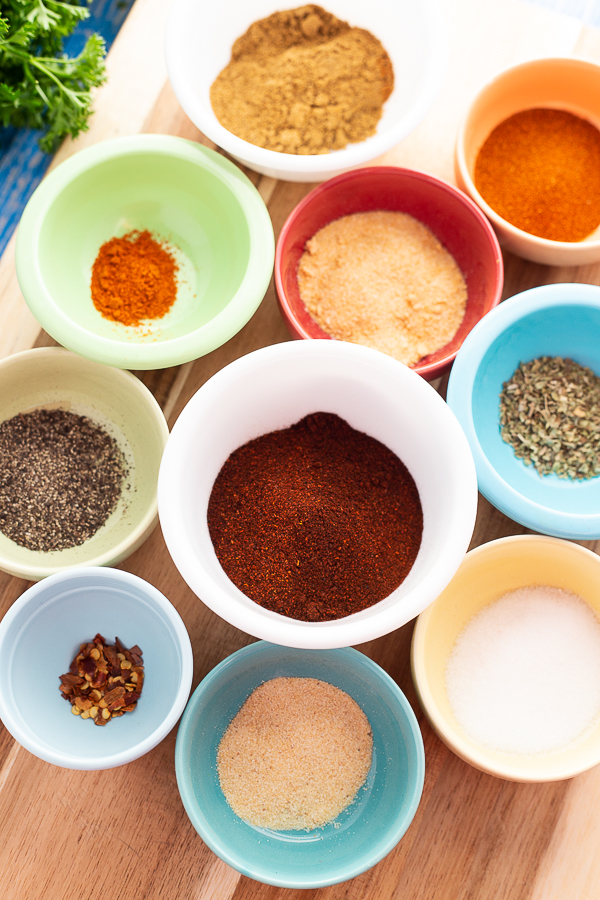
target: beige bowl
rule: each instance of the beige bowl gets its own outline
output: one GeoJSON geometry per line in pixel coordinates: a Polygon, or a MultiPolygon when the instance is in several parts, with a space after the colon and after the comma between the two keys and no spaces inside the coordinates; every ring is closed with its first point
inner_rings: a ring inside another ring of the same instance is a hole
{"type": "Polygon", "coordinates": [[[527,755],[499,752],[482,745],[466,734],[453,715],[446,692],[445,681],[446,663],[458,636],[467,624],[482,608],[510,591],[534,584],[548,585],[570,591],[581,596],[600,618],[600,556],[571,541],[537,535],[506,537],[483,545],[469,552],[449,585],[418,618],[413,637],[411,662],[414,683],[422,707],[432,727],[449,748],[463,760],[486,773],[517,782],[546,782],[570,778],[600,763],[600,721],[582,737],[563,749],[543,754],[527,755]]]}
{"type": "Polygon", "coordinates": [[[541,107],[565,110],[587,120],[600,129],[600,66],[582,60],[569,58],[551,58],[536,60],[516,66],[502,73],[484,87],[475,98],[459,130],[455,156],[455,172],[458,185],[478,204],[491,221],[502,246],[506,249],[529,260],[550,265],[575,266],[600,261],[600,227],[584,240],[577,242],[558,242],[534,236],[512,225],[496,213],[486,202],[476,189],[474,182],[474,167],[479,150],[493,129],[513,114],[524,110],[541,107]]]}
{"type": "Polygon", "coordinates": [[[149,535],[157,523],[157,481],[160,462],[168,436],[168,427],[161,409],[150,392],[139,379],[129,372],[100,365],[61,348],[42,348],[19,353],[0,361],[0,422],[37,408],[58,408],[87,417],[107,431],[116,441],[124,456],[128,471],[117,507],[96,534],[79,546],[52,552],[32,551],[19,545],[0,532],[0,571],[35,581],[76,566],[115,565],[136,550],[149,535]]]}

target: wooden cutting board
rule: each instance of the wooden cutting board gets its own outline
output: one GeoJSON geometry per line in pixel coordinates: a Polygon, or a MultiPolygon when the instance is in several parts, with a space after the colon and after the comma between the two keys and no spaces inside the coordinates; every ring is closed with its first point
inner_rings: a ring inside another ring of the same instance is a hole
{"type": "MultiPolygon", "coordinates": [[[[387,670],[406,693],[421,723],[426,753],[426,776],[423,798],[413,824],[396,849],[372,870],[345,884],[316,891],[284,890],[255,883],[226,866],[207,849],[188,821],[177,792],[174,768],[175,729],[158,747],[138,761],[111,771],[87,773],[58,769],[35,758],[19,746],[0,725],[0,896],[5,900],[237,900],[285,900],[319,898],[323,900],[501,900],[597,900],[600,896],[600,767],[567,782],[536,785],[513,784],[484,775],[459,760],[433,735],[418,706],[410,677],[409,653],[412,625],[359,648],[387,670]]],[[[600,32],[523,0],[442,0],[450,42],[450,65],[444,88],[428,116],[413,134],[377,162],[413,166],[453,180],[452,155],[456,127],[471,97],[485,80],[509,65],[535,56],[572,54],[600,62],[600,32]]],[[[56,163],[87,145],[119,135],[149,132],[179,135],[212,146],[181,112],[167,80],[161,44],[170,0],[138,0],[108,56],[109,82],[98,92],[92,128],[75,143],[67,142],[58,153],[56,163]]],[[[190,633],[195,657],[194,686],[214,665],[253,639],[220,620],[191,593],[173,566],[158,528],[148,542],[121,566],[155,584],[177,607],[190,633]]],[[[279,314],[272,284],[259,310],[239,335],[209,356],[177,368],[139,374],[163,408],[171,427],[188,399],[217,370],[248,351],[290,339],[279,314]]],[[[14,238],[0,262],[0,358],[23,349],[55,343],[37,325],[22,299],[14,273],[14,238]]],[[[539,284],[572,281],[600,284],[600,265],[569,269],[549,268],[506,255],[505,297],[539,284]]],[[[268,206],[277,235],[289,212],[312,186],[280,182],[248,172],[268,206]]],[[[481,499],[472,546],[503,536],[526,532],[481,499]]],[[[26,582],[0,574],[0,616],[28,586],[26,582]]],[[[584,544],[599,553],[600,541],[584,544]]]]}

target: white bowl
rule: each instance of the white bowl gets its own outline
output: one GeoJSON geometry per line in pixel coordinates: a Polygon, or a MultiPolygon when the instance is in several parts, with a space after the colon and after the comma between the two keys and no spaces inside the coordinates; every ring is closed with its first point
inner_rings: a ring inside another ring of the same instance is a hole
{"type": "Polygon", "coordinates": [[[326,4],[326,10],[355,26],[367,29],[380,39],[392,61],[395,79],[394,91],[387,101],[375,135],[363,141],[325,155],[300,155],[280,153],[253,145],[231,133],[220,124],[212,109],[209,92],[216,77],[230,61],[232,44],[252,23],[281,9],[281,5],[273,0],[226,0],[211,4],[197,0],[175,0],[167,26],[165,51],[169,77],[178,101],[193,123],[208,137],[239,161],[253,170],[278,179],[305,182],[321,181],[374,159],[394,146],[410,133],[425,115],[438,92],[446,68],[447,48],[442,16],[436,0],[369,0],[333,0],[326,4]]]}
{"type": "Polygon", "coordinates": [[[465,555],[474,527],[478,492],[474,464],[464,433],[449,408],[433,388],[410,368],[375,350],[346,342],[316,340],[284,343],[260,349],[228,365],[204,384],[183,410],[168,441],[159,472],[159,515],[167,547],[182,577],[202,601],[226,621],[252,635],[280,645],[310,649],[335,648],[358,644],[391,632],[419,614],[447,585],[465,555]],[[416,482],[423,509],[424,527],[421,547],[408,577],[392,594],[370,608],[341,619],[316,623],[292,619],[268,610],[253,602],[228,579],[216,556],[207,526],[207,507],[213,483],[227,457],[239,446],[265,433],[290,426],[304,416],[317,411],[337,413],[353,427],[383,442],[405,463],[416,482]]]}

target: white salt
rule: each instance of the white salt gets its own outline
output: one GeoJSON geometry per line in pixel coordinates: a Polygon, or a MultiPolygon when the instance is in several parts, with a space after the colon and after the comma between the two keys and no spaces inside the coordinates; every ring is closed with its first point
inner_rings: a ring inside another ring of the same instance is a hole
{"type": "Polygon", "coordinates": [[[583,737],[600,716],[600,622],[591,607],[574,593],[548,586],[529,586],[508,593],[479,612],[461,632],[450,654],[446,669],[446,691],[453,714],[466,733],[481,744],[501,752],[530,755],[557,751],[583,737]]]}

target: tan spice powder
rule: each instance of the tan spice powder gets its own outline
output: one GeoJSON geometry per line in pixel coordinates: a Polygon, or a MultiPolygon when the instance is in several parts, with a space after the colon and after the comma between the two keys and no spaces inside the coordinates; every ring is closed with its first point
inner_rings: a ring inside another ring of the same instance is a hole
{"type": "Polygon", "coordinates": [[[213,83],[210,93],[212,107],[221,124],[238,137],[263,148],[293,154],[322,154],[365,139],[374,133],[382,112],[382,106],[393,90],[394,80],[392,63],[381,43],[368,31],[350,26],[318,6],[312,4],[277,13],[255,23],[233,44],[231,61],[213,83]]]}
{"type": "Polygon", "coordinates": [[[263,683],[248,698],[225,732],[218,749],[217,760],[220,783],[227,802],[238,816],[256,826],[276,830],[310,830],[332,821],[350,804],[365,781],[371,765],[372,753],[372,732],[367,718],[356,702],[348,694],[331,684],[312,678],[279,677],[263,683]]]}
{"type": "Polygon", "coordinates": [[[467,290],[464,278],[455,260],[426,226],[408,214],[394,211],[373,211],[345,216],[330,223],[315,234],[307,243],[299,264],[298,281],[300,296],[311,315],[325,332],[337,339],[365,345],[381,351],[410,366],[444,346],[454,337],[463,319],[467,300],[467,290]]]}

